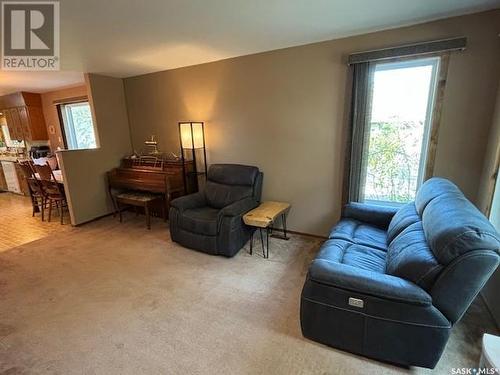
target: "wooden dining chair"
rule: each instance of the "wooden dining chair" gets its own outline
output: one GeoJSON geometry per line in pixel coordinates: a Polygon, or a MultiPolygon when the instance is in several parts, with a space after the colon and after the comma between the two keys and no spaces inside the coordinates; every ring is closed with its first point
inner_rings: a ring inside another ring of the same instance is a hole
{"type": "Polygon", "coordinates": [[[61,224],[63,224],[63,216],[64,208],[67,207],[67,202],[64,189],[62,185],[58,183],[49,165],[47,164],[45,165],[34,165],[35,171],[38,173],[42,188],[46,197],[45,201],[48,206],[48,221],[51,221],[52,208],[56,207],[55,208],[59,210],[61,224]]]}
{"type": "Polygon", "coordinates": [[[33,168],[33,164],[31,161],[25,160],[27,161],[19,161],[19,164],[21,168],[21,170],[25,178],[33,178],[35,173],[35,172],[33,168]]]}
{"type": "Polygon", "coordinates": [[[35,172],[33,168],[33,163],[30,161],[20,161],[19,164],[24,177],[26,179],[31,200],[32,204],[32,216],[34,217],[36,212],[41,212],[41,218],[44,222],[44,209],[46,196],[39,180],[36,179],[35,172]]]}
{"type": "Polygon", "coordinates": [[[33,218],[37,212],[41,212],[41,220],[44,221],[45,217],[44,215],[46,202],[47,197],[40,181],[35,178],[31,177],[26,179],[27,181],[31,197],[33,210],[32,211],[33,218]]]}
{"type": "Polygon", "coordinates": [[[48,164],[41,165],[35,164],[34,165],[34,169],[39,175],[40,180],[41,180],[52,181],[50,180],[56,181],[52,170],[48,164]]]}

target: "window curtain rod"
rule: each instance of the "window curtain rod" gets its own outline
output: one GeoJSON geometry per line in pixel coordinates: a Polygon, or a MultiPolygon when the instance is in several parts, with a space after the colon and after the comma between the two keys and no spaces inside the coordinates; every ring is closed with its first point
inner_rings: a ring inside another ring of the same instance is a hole
{"type": "Polygon", "coordinates": [[[348,60],[348,65],[363,63],[388,59],[435,53],[449,51],[460,51],[465,50],[467,39],[466,37],[458,37],[449,39],[439,40],[408,45],[356,53],[350,54],[348,60]]]}
{"type": "Polygon", "coordinates": [[[76,96],[78,97],[73,97],[60,99],[54,100],[52,103],[53,105],[68,104],[76,103],[81,102],[88,101],[88,96],[76,96]]]}

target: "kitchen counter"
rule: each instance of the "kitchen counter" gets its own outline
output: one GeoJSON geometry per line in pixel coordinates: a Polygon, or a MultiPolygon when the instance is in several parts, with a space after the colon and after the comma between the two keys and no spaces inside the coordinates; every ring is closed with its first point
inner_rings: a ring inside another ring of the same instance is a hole
{"type": "Polygon", "coordinates": [[[24,157],[19,157],[4,155],[0,155],[0,161],[16,162],[18,160],[24,160],[24,157]]]}

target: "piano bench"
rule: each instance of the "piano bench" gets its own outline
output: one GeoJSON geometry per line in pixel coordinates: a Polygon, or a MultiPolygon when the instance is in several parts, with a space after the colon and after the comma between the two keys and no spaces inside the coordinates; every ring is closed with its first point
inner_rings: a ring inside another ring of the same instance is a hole
{"type": "MultiPolygon", "coordinates": [[[[123,205],[139,207],[143,207],[145,211],[147,226],[148,229],[151,229],[150,219],[151,213],[151,209],[158,201],[164,201],[164,195],[138,191],[130,191],[118,194],[114,197],[116,204],[117,209],[119,213],[120,222],[122,222],[122,209],[120,208],[120,204],[123,205]]],[[[162,213],[164,220],[166,217],[165,206],[162,202],[161,206],[162,208],[162,213]]]]}

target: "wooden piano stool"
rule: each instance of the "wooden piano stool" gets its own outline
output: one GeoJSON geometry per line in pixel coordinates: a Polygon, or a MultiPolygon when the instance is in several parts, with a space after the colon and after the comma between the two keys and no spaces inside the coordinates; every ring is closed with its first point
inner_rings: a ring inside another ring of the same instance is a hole
{"type": "Polygon", "coordinates": [[[135,165],[133,160],[129,158],[123,159],[121,167],[113,169],[107,173],[108,192],[113,203],[115,212],[120,214],[120,221],[122,221],[121,213],[125,205],[139,207],[143,207],[147,218],[147,225],[150,230],[150,218],[152,214],[161,215],[166,220],[168,217],[168,213],[171,200],[178,196],[184,195],[186,191],[191,192],[190,185],[186,190],[183,174],[184,169],[190,170],[192,163],[183,168],[182,162],[166,161],[158,163],[150,161],[158,158],[146,157],[141,157],[140,162],[135,165]]]}
{"type": "Polygon", "coordinates": [[[122,209],[121,205],[140,207],[144,208],[146,218],[147,228],[151,230],[151,211],[153,207],[156,203],[161,202],[162,211],[162,215],[165,221],[167,220],[165,205],[163,202],[164,198],[162,195],[139,191],[133,191],[131,192],[126,192],[117,194],[114,198],[116,203],[116,207],[119,214],[120,222],[122,222],[122,209]]]}
{"type": "Polygon", "coordinates": [[[125,206],[143,207],[149,230],[151,227],[151,214],[159,210],[164,219],[167,220],[171,197],[184,191],[184,186],[175,182],[178,180],[182,181],[182,175],[175,179],[162,170],[152,169],[120,168],[116,168],[108,172],[108,190],[116,212],[120,213],[120,221],[122,221],[122,212],[125,206]]]}

